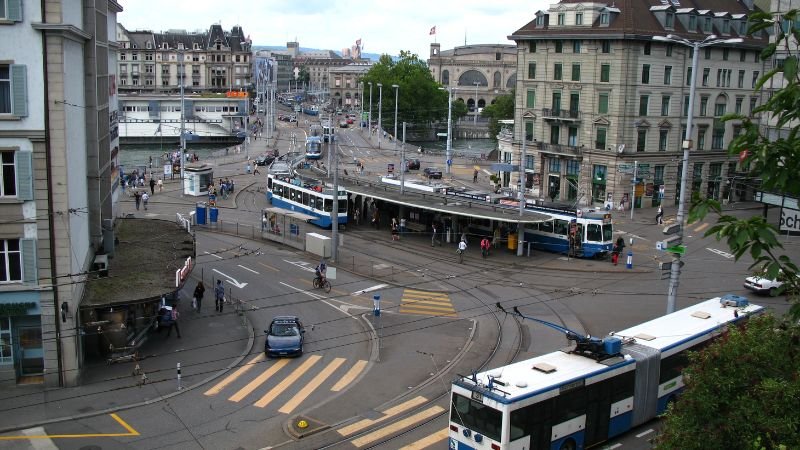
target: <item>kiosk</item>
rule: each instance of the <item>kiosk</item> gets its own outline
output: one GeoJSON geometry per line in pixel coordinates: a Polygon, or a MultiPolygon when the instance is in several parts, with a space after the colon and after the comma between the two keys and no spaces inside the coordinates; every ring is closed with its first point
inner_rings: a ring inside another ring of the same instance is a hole
{"type": "Polygon", "coordinates": [[[184,191],[184,195],[201,196],[208,195],[208,189],[213,181],[213,168],[205,164],[190,164],[192,165],[187,164],[185,168],[184,191]]]}

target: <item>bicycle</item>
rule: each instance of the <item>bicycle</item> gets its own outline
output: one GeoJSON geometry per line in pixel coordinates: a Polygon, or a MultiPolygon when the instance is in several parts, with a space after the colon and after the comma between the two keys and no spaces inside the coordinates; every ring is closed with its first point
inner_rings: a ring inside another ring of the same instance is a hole
{"type": "Polygon", "coordinates": [[[327,278],[323,281],[320,277],[315,277],[313,280],[312,284],[315,289],[324,289],[326,293],[329,293],[331,289],[331,285],[327,278]]]}

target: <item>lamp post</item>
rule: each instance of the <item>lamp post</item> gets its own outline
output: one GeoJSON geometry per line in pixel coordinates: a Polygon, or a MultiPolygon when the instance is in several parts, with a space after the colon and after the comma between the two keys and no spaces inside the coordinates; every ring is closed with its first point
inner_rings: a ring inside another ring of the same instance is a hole
{"type": "Polygon", "coordinates": [[[360,127],[363,121],[363,97],[364,91],[363,82],[359,82],[359,92],[360,94],[359,99],[359,103],[360,113],[358,118],[360,127]]]}
{"type": "Polygon", "coordinates": [[[370,88],[369,91],[369,107],[368,122],[368,126],[367,128],[369,133],[371,133],[372,110],[372,89],[373,83],[370,81],[368,84],[370,88]]]}
{"type": "Polygon", "coordinates": [[[185,191],[185,183],[184,179],[185,173],[185,153],[186,149],[185,134],[185,112],[184,89],[184,52],[180,51],[178,54],[179,73],[180,83],[181,109],[180,145],[181,149],[180,156],[180,170],[181,196],[183,196],[185,191]]]}
{"type": "Polygon", "coordinates": [[[394,117],[394,130],[393,139],[395,150],[397,146],[397,135],[398,113],[398,109],[399,89],[399,85],[393,84],[392,86],[395,90],[395,108],[394,117]]]}
{"type": "Polygon", "coordinates": [[[452,135],[451,131],[452,127],[452,93],[454,88],[448,86],[447,88],[441,87],[438,89],[448,91],[448,116],[447,135],[446,156],[445,173],[450,174],[450,163],[452,156],[452,135]]]}
{"type": "MultiPolygon", "coordinates": [[[[653,41],[675,43],[689,47],[693,49],[692,59],[689,101],[687,116],[686,134],[682,143],[683,154],[682,161],[681,184],[678,208],[676,220],[678,225],[677,237],[679,244],[682,240],[684,233],[686,184],[687,186],[689,153],[692,148],[692,129],[694,102],[698,64],[698,55],[701,48],[722,44],[733,44],[743,42],[741,38],[720,39],[715,35],[711,35],[702,40],[692,41],[673,34],[665,36],[653,36],[653,41]]],[[[667,314],[674,312],[680,275],[680,254],[673,254],[674,259],[671,268],[667,302],[667,314]]]]}
{"type": "Polygon", "coordinates": [[[378,131],[379,149],[380,147],[381,138],[382,130],[382,83],[376,83],[379,89],[378,114],[378,131]]]}
{"type": "Polygon", "coordinates": [[[472,83],[475,85],[475,92],[474,113],[474,126],[478,125],[477,124],[478,110],[478,87],[482,84],[478,81],[477,81],[472,83]]]}

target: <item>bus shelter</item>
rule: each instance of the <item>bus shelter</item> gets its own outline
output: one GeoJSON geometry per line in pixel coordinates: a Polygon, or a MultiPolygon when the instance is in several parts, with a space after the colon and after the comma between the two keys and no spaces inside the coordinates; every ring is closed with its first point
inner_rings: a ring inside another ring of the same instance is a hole
{"type": "Polygon", "coordinates": [[[184,170],[185,174],[184,185],[184,195],[201,196],[208,195],[209,187],[213,182],[213,168],[205,164],[201,164],[199,165],[186,165],[184,170]]]}
{"type": "Polygon", "coordinates": [[[262,238],[287,245],[301,250],[305,250],[305,233],[317,231],[318,227],[309,222],[316,217],[302,213],[276,207],[267,207],[262,210],[262,238]]]}

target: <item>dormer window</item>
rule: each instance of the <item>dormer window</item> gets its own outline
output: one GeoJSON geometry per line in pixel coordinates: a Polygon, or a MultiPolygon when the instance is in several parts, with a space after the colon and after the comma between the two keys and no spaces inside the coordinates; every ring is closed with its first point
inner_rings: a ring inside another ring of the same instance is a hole
{"type": "Polygon", "coordinates": [[[198,43],[194,43],[193,45],[193,49],[195,50],[199,50],[199,48],[200,48],[198,43]]]}
{"type": "Polygon", "coordinates": [[[668,28],[674,28],[674,14],[672,13],[667,13],[665,19],[665,27],[668,28]]]}
{"type": "Polygon", "coordinates": [[[697,27],[697,23],[696,16],[690,14],[689,18],[689,22],[688,29],[693,32],[696,31],[697,27]]]}
{"type": "Polygon", "coordinates": [[[562,26],[565,24],[565,13],[558,13],[557,20],[557,25],[562,26]]]}
{"type": "Polygon", "coordinates": [[[609,23],[609,13],[607,12],[602,12],[600,15],[600,24],[604,25],[608,25],[609,23]]]}
{"type": "Polygon", "coordinates": [[[151,49],[152,47],[152,45],[150,41],[147,41],[146,43],[146,47],[147,49],[151,49]]]}
{"type": "Polygon", "coordinates": [[[712,20],[710,17],[706,17],[704,21],[703,32],[708,33],[710,33],[712,29],[712,20]]]}
{"type": "Polygon", "coordinates": [[[746,35],[747,31],[747,22],[746,20],[742,20],[739,24],[739,34],[742,35],[746,35]]]}
{"type": "Polygon", "coordinates": [[[538,15],[536,19],[536,25],[539,26],[543,26],[545,17],[544,15],[538,15]]]}
{"type": "Polygon", "coordinates": [[[182,43],[178,43],[178,50],[184,50],[184,44],[182,43]]]}
{"type": "Polygon", "coordinates": [[[164,43],[162,43],[162,49],[166,50],[167,48],[168,50],[169,46],[166,42],[164,43]]]}
{"type": "Polygon", "coordinates": [[[729,34],[730,32],[730,21],[726,19],[727,20],[723,20],[722,27],[722,33],[725,34],[729,34]]]}
{"type": "Polygon", "coordinates": [[[576,25],[583,25],[583,13],[576,13],[575,16],[575,21],[576,25]]]}

